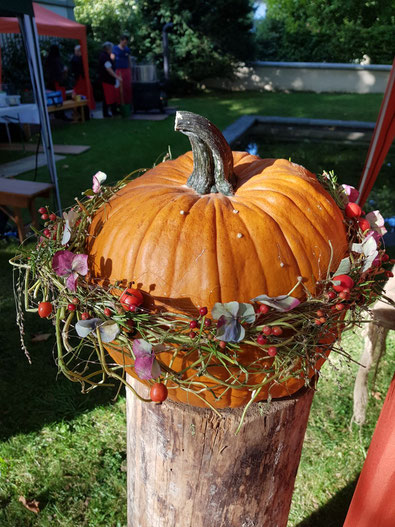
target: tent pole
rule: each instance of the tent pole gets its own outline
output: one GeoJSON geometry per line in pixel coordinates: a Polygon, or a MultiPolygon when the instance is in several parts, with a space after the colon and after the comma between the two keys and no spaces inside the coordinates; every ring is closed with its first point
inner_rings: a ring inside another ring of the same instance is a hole
{"type": "Polygon", "coordinates": [[[38,108],[41,124],[43,145],[47,160],[47,163],[50,174],[51,181],[55,188],[56,201],[58,214],[61,214],[62,210],[57,175],[49,116],[47,110],[45,88],[38,40],[35,19],[29,15],[18,16],[19,24],[28,62],[33,91],[38,108]]]}

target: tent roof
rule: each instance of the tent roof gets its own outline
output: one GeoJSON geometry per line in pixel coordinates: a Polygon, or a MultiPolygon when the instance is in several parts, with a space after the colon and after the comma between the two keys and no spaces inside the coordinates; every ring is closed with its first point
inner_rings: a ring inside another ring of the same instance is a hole
{"type": "MultiPolygon", "coordinates": [[[[85,37],[85,26],[76,22],[72,21],[53,12],[36,3],[33,3],[34,13],[36,23],[38,32],[40,35],[55,36],[62,38],[71,38],[80,39],[85,37]]],[[[20,33],[18,22],[16,18],[3,17],[5,18],[0,18],[0,33],[20,33]]]]}

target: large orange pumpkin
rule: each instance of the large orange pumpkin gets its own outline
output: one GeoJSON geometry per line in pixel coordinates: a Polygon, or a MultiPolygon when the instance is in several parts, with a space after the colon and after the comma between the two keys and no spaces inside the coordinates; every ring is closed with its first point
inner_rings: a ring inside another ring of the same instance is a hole
{"type": "MultiPolygon", "coordinates": [[[[194,315],[205,305],[210,311],[216,302],[247,302],[262,293],[273,297],[287,293],[296,285],[299,276],[303,277],[303,286],[315,296],[318,281],[325,278],[329,267],[334,272],[348,249],[342,212],[309,170],[283,159],[262,159],[244,152],[232,152],[219,130],[205,119],[188,112],[177,112],[176,128],[189,136],[193,150],[175,159],[158,165],[124,187],[95,215],[90,228],[88,244],[92,277],[109,283],[134,281],[150,301],[147,305],[165,306],[166,310],[194,315]]],[[[219,401],[210,390],[199,394],[217,407],[244,405],[251,398],[249,390],[229,389],[219,401]]],[[[304,383],[304,379],[291,379],[285,383],[272,388],[274,396],[279,397],[296,392],[304,383]]],[[[201,399],[180,389],[169,389],[169,397],[200,406],[204,404],[201,399]]],[[[131,360],[119,349],[108,347],[110,354],[120,364],[132,364],[131,360]]],[[[259,352],[259,348],[244,347],[241,352],[247,364],[259,352]]],[[[302,300],[306,294],[300,285],[292,294],[302,300]]],[[[169,361],[173,353],[161,354],[161,361],[169,361]]],[[[176,361],[186,367],[180,353],[176,361]]],[[[260,394],[260,399],[267,397],[267,389],[260,394]]],[[[210,379],[202,377],[204,382],[210,386],[210,379]]],[[[222,375],[219,366],[216,375],[222,375]]],[[[128,368],[129,373],[134,374],[133,368],[128,368]]]]}

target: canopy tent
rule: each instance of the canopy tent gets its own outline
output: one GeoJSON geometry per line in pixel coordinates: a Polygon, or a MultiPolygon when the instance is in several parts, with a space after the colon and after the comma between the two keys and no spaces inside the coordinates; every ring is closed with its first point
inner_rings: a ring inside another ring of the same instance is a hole
{"type": "MultiPolygon", "coordinates": [[[[63,17],[51,11],[36,3],[30,3],[30,9],[33,4],[34,16],[37,29],[39,35],[52,36],[63,38],[69,38],[78,40],[81,46],[82,59],[83,63],[85,82],[85,92],[87,95],[89,107],[94,107],[94,102],[91,84],[89,80],[88,52],[85,26],[63,17]]],[[[19,33],[20,29],[17,18],[4,17],[0,19],[0,33],[19,33]]],[[[0,14],[8,14],[7,11],[17,13],[17,4],[29,4],[24,0],[13,0],[12,7],[3,7],[3,1],[0,5],[0,14]]],[[[0,84],[1,82],[1,62],[0,64],[0,84]]],[[[25,11],[26,15],[30,13],[25,11]]]]}
{"type": "Polygon", "coordinates": [[[395,136],[395,60],[394,60],[376,124],[373,134],[359,185],[360,196],[358,201],[361,206],[365,203],[372,188],[377,178],[385,158],[392,143],[395,136]]]}
{"type": "MultiPolygon", "coordinates": [[[[0,0],[0,15],[17,15],[18,25],[17,30],[21,32],[27,58],[34,96],[38,109],[40,118],[43,147],[46,156],[48,169],[50,174],[51,181],[55,188],[55,192],[58,212],[61,213],[61,204],[59,191],[51,130],[48,113],[46,105],[46,95],[37,33],[37,29],[31,0],[15,0],[12,6],[7,5],[6,0],[0,0]]],[[[10,19],[13,23],[15,19],[10,19]]]]}

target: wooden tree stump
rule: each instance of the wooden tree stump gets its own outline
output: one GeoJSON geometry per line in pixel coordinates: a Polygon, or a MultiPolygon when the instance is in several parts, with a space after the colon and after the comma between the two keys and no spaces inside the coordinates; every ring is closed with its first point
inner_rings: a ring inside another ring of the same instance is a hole
{"type": "MultiPolygon", "coordinates": [[[[269,403],[257,403],[250,406],[239,434],[235,435],[243,409],[220,410],[221,418],[212,411],[167,401],[161,405],[142,403],[128,389],[127,398],[128,480],[128,527],[286,527],[292,494],[314,390],[304,389],[294,396],[269,403]]],[[[141,394],[147,389],[129,376],[129,380],[141,394]]]]}

